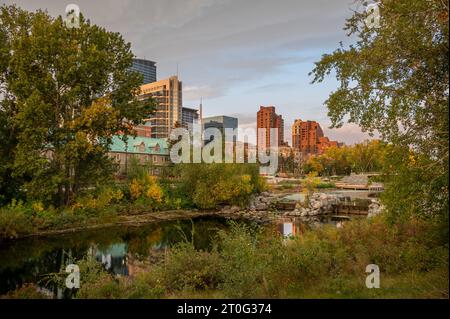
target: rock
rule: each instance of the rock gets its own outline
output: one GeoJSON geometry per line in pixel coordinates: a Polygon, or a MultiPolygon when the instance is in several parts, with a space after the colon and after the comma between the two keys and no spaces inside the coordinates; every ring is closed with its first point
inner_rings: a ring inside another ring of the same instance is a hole
{"type": "Polygon", "coordinates": [[[310,217],[311,216],[315,216],[320,214],[320,210],[316,209],[312,210],[309,212],[310,217]]]}
{"type": "Polygon", "coordinates": [[[232,206],[229,210],[230,213],[235,213],[240,211],[241,209],[240,207],[236,206],[232,206]]]}
{"type": "Polygon", "coordinates": [[[376,202],[369,205],[368,209],[368,213],[367,217],[370,218],[380,214],[383,210],[384,208],[380,203],[376,202]]]}
{"type": "Polygon", "coordinates": [[[313,201],[315,202],[311,202],[311,207],[314,209],[320,209],[322,207],[322,203],[319,201],[313,201]]]}
{"type": "Polygon", "coordinates": [[[256,205],[255,204],[255,208],[258,212],[259,211],[267,210],[268,206],[268,205],[264,203],[260,203],[256,205]]]}
{"type": "Polygon", "coordinates": [[[320,198],[322,194],[323,193],[315,193],[310,197],[313,199],[320,199],[320,198]]]}

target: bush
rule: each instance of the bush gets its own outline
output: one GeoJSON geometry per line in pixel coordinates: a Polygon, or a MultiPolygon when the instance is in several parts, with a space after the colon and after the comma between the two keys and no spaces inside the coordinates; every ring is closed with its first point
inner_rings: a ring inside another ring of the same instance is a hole
{"type": "Polygon", "coordinates": [[[150,209],[155,209],[160,208],[163,201],[163,191],[156,178],[156,177],[146,174],[141,177],[142,178],[132,180],[129,186],[130,188],[130,195],[132,200],[138,203],[146,205],[150,209]]]}
{"type": "Polygon", "coordinates": [[[220,287],[227,297],[236,298],[245,298],[257,296],[267,296],[271,295],[271,289],[268,282],[271,270],[276,264],[282,250],[280,238],[272,239],[263,238],[260,229],[252,229],[248,226],[234,223],[232,223],[229,232],[222,231],[219,236],[220,240],[221,270],[222,282],[220,287]]]}
{"type": "Polygon", "coordinates": [[[199,208],[204,209],[212,209],[219,205],[229,204],[242,206],[246,204],[253,193],[260,192],[266,188],[265,183],[259,175],[259,171],[257,166],[252,164],[186,164],[178,166],[178,174],[180,181],[178,185],[180,193],[191,199],[193,204],[199,208]]]}
{"type": "Polygon", "coordinates": [[[163,281],[168,290],[200,290],[217,288],[220,278],[220,260],[218,252],[214,248],[211,252],[201,251],[197,251],[191,243],[182,243],[172,248],[165,262],[162,273],[163,281]]]}
{"type": "Polygon", "coordinates": [[[22,287],[16,290],[12,291],[5,295],[0,297],[0,299],[47,299],[48,297],[39,291],[39,287],[37,285],[33,284],[24,284],[22,287]]]}
{"type": "Polygon", "coordinates": [[[8,206],[0,208],[0,238],[15,238],[27,234],[32,233],[34,229],[31,218],[33,211],[31,207],[24,206],[22,202],[14,202],[8,206]]]}

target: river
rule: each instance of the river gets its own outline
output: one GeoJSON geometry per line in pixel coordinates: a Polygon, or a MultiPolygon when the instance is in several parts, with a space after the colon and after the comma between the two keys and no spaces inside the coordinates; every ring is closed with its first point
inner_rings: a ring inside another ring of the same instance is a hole
{"type": "MultiPolygon", "coordinates": [[[[100,229],[43,237],[28,238],[12,241],[0,242],[0,296],[21,286],[25,283],[38,283],[46,293],[55,298],[61,298],[68,297],[67,293],[55,286],[46,287],[42,282],[46,275],[59,272],[62,266],[66,265],[89,255],[94,257],[104,265],[105,269],[115,274],[126,276],[130,276],[138,269],[142,262],[151,263],[162,259],[167,251],[171,246],[184,240],[192,241],[197,249],[209,250],[217,235],[219,230],[226,230],[229,226],[227,219],[218,217],[204,217],[191,220],[180,220],[160,222],[137,227],[119,227],[100,229]]],[[[318,226],[317,220],[312,224],[303,220],[294,218],[282,218],[262,227],[269,233],[286,237],[300,235],[305,229],[318,226]]],[[[336,223],[331,216],[322,216],[319,224],[336,223]]],[[[256,224],[243,220],[238,222],[246,223],[256,227],[256,224]]]]}

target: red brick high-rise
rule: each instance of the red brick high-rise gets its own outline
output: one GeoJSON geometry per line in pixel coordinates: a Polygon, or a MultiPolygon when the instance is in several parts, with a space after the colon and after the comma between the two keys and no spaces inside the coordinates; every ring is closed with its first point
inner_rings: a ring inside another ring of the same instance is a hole
{"type": "Polygon", "coordinates": [[[328,147],[339,147],[342,145],[335,141],[330,141],[328,137],[325,137],[322,129],[319,123],[314,121],[304,121],[297,119],[292,126],[292,145],[295,150],[301,153],[306,156],[315,155],[319,155],[323,153],[328,147]]]}
{"type": "MultiPolygon", "coordinates": [[[[284,121],[281,115],[277,115],[275,111],[275,107],[273,106],[263,107],[265,106],[260,106],[260,110],[257,113],[257,127],[258,129],[262,128],[266,128],[265,141],[265,147],[268,148],[272,146],[270,142],[271,138],[271,134],[270,129],[273,128],[278,128],[278,146],[284,145],[284,121]]],[[[259,149],[259,144],[263,142],[260,139],[259,134],[257,134],[257,144],[259,149]]]]}
{"type": "Polygon", "coordinates": [[[306,155],[317,155],[319,149],[318,145],[319,143],[319,139],[324,136],[320,124],[314,121],[304,121],[297,119],[294,123],[292,127],[292,145],[294,149],[306,155]]]}

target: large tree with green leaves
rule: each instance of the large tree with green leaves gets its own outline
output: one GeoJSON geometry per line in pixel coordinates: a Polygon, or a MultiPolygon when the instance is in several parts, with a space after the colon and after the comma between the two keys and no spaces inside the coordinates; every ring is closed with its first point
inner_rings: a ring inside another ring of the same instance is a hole
{"type": "Polygon", "coordinates": [[[391,179],[386,192],[386,202],[388,209],[394,216],[409,215],[425,215],[429,217],[439,216],[448,219],[448,164],[449,140],[448,111],[449,93],[448,0],[380,0],[379,4],[380,20],[379,27],[365,23],[369,13],[365,11],[365,1],[356,1],[358,10],[347,21],[345,28],[350,36],[357,41],[348,47],[341,46],[331,54],[325,54],[313,69],[314,82],[320,82],[334,70],[340,86],[329,97],[326,103],[334,127],[339,127],[346,121],[357,123],[366,131],[379,131],[384,140],[392,144],[395,150],[390,157],[392,161],[388,167],[391,179]]]}
{"type": "Polygon", "coordinates": [[[118,132],[130,133],[133,126],[141,123],[153,111],[153,103],[149,101],[142,102],[136,99],[142,78],[139,74],[130,71],[133,56],[130,47],[118,33],[109,32],[81,17],[79,28],[67,28],[62,17],[54,18],[42,11],[28,12],[14,6],[1,6],[0,11],[0,97],[0,136],[2,142],[0,146],[0,193],[4,202],[23,193],[28,199],[44,201],[60,205],[70,203],[80,191],[109,179],[113,170],[113,164],[107,155],[112,136],[118,132]]]}

